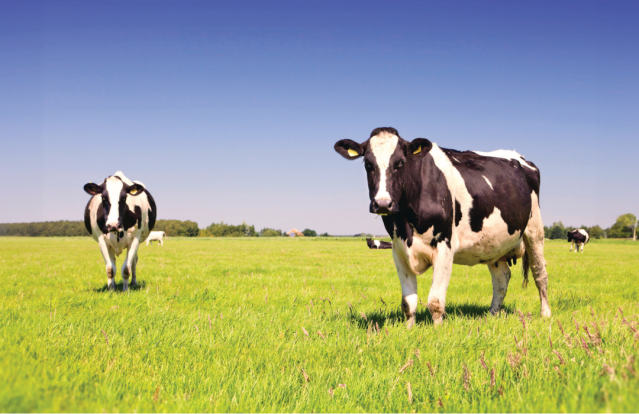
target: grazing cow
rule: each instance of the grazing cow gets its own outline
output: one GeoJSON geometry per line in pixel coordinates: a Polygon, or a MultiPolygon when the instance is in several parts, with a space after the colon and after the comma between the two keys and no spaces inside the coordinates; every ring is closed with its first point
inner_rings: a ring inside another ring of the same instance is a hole
{"type": "Polygon", "coordinates": [[[163,246],[163,238],[167,238],[168,240],[168,237],[164,231],[151,231],[149,234],[148,238],[146,240],[146,244],[147,246],[154,241],[158,241],[160,246],[163,246]]]}
{"type": "Polygon", "coordinates": [[[583,253],[584,246],[589,240],[589,235],[587,231],[583,229],[577,229],[567,233],[568,242],[571,242],[570,252],[572,252],[574,244],[576,244],[575,253],[579,252],[579,248],[581,247],[581,252],[583,253]]]}
{"type": "Polygon", "coordinates": [[[367,244],[370,249],[391,249],[392,247],[392,243],[378,240],[373,240],[370,238],[366,238],[367,244]]]}
{"type": "Polygon", "coordinates": [[[427,303],[435,325],[443,321],[447,291],[454,263],[466,265],[487,264],[492,277],[493,298],[490,310],[493,314],[499,312],[504,300],[511,275],[509,265],[518,258],[523,258],[524,286],[528,280],[528,272],[531,268],[540,297],[542,317],[551,317],[551,311],[547,297],[547,280],[546,263],[543,256],[544,232],[539,205],[540,173],[536,166],[514,151],[501,150],[492,152],[467,151],[463,152],[442,148],[426,139],[417,138],[410,142],[403,140],[394,128],[378,128],[372,131],[369,139],[361,144],[347,139],[338,141],[333,148],[349,161],[363,157],[368,181],[371,213],[381,215],[387,232],[392,238],[394,260],[402,288],[402,308],[408,320],[408,327],[413,326],[418,302],[416,276],[433,266],[433,278],[427,303]]]}
{"type": "Polygon", "coordinates": [[[157,215],[156,205],[151,195],[142,183],[137,181],[132,182],[127,178],[120,171],[105,179],[101,184],[89,183],[84,186],[84,190],[92,196],[86,207],[84,218],[86,229],[98,243],[106,264],[107,284],[109,290],[115,290],[116,261],[115,257],[120,255],[126,247],[127,255],[122,267],[123,291],[127,291],[129,284],[129,276],[132,276],[131,284],[136,285],[136,267],[138,260],[137,253],[140,241],[145,239],[154,227],[157,215]]]}

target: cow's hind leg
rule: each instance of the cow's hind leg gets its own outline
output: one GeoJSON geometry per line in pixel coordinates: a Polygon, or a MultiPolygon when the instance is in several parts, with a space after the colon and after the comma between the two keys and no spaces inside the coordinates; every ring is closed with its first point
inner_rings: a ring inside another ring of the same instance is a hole
{"type": "Polygon", "coordinates": [[[137,265],[138,261],[138,255],[136,254],[134,259],[132,263],[131,270],[131,285],[133,286],[137,285],[136,270],[137,265]]]}
{"type": "Polygon", "coordinates": [[[507,291],[511,275],[510,269],[506,262],[499,261],[496,268],[494,263],[487,265],[492,277],[493,291],[493,297],[490,312],[494,315],[499,313],[503,304],[507,291]]]}
{"type": "Polygon", "coordinates": [[[131,245],[128,249],[126,258],[124,263],[122,267],[123,287],[123,291],[127,291],[129,286],[129,278],[132,273],[132,269],[133,263],[136,258],[140,240],[137,238],[133,238],[131,245]]]}
{"type": "Polygon", "coordinates": [[[541,317],[551,317],[551,309],[548,302],[548,295],[547,291],[548,279],[548,275],[546,269],[546,262],[544,258],[544,232],[537,198],[535,192],[531,195],[533,199],[532,214],[523,236],[526,250],[523,262],[524,280],[525,285],[527,282],[527,274],[529,269],[531,270],[539,293],[541,305],[541,317]]]}

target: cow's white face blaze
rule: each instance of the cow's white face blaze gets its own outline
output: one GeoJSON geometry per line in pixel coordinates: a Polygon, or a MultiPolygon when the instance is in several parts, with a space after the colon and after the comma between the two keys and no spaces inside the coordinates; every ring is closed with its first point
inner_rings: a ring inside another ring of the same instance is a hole
{"type": "Polygon", "coordinates": [[[121,180],[111,177],[106,180],[105,190],[103,193],[103,201],[105,198],[105,194],[108,201],[107,205],[103,202],[106,214],[107,206],[110,207],[107,214],[106,225],[109,232],[121,231],[123,229],[122,218],[120,212],[121,208],[120,203],[126,204],[126,192],[124,191],[124,184],[121,180]]]}
{"type": "Polygon", "coordinates": [[[377,192],[371,201],[378,206],[376,210],[384,209],[391,210],[393,201],[387,187],[389,177],[393,172],[389,170],[390,166],[391,158],[396,151],[399,139],[397,135],[383,131],[369,139],[369,147],[375,161],[377,170],[379,171],[379,176],[377,179],[377,192]]]}

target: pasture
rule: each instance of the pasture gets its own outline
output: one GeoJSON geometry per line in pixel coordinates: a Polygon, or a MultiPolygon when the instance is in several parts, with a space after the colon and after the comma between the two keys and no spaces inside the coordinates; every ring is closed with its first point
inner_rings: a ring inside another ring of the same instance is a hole
{"type": "MultiPolygon", "coordinates": [[[[420,304],[416,327],[406,330],[400,309],[401,291],[390,251],[370,251],[364,240],[328,238],[302,239],[168,239],[163,247],[141,245],[138,278],[141,286],[127,293],[106,291],[104,264],[96,243],[89,238],[0,238],[0,411],[186,411],[295,411],[299,412],[526,411],[534,412],[581,411],[636,411],[639,406],[639,353],[639,242],[596,240],[586,245],[584,254],[570,254],[568,242],[546,241],[552,320],[539,318],[539,297],[533,281],[523,290],[519,265],[514,269],[502,316],[487,316],[492,294],[491,277],[486,267],[455,267],[448,294],[444,325],[435,329],[427,309],[420,304]]],[[[425,302],[431,277],[430,271],[418,278],[420,299],[425,302]]],[[[120,256],[116,281],[121,290],[120,256]]]]}

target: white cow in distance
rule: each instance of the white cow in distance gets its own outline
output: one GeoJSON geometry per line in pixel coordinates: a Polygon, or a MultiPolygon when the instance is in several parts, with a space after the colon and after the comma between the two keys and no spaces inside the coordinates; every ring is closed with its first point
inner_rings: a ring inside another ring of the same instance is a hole
{"type": "Polygon", "coordinates": [[[148,238],[146,240],[146,244],[147,246],[154,241],[158,241],[161,247],[162,245],[163,247],[163,238],[167,238],[168,240],[168,237],[164,231],[151,231],[148,238]]]}

